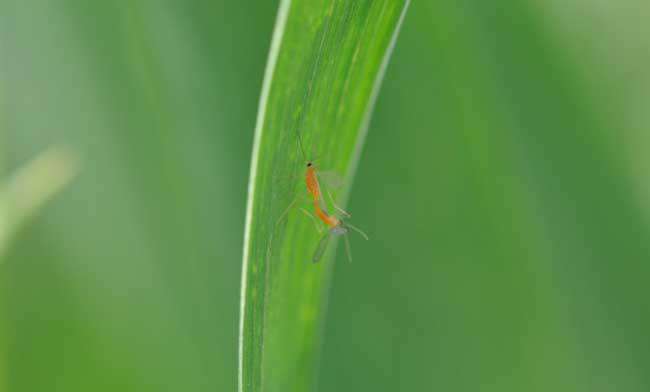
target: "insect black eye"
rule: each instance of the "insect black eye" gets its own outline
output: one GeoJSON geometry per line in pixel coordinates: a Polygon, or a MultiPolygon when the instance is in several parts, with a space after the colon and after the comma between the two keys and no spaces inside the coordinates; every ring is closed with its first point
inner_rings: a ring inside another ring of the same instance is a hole
{"type": "Polygon", "coordinates": [[[310,163],[309,161],[307,164],[307,167],[311,167],[312,165],[311,161],[310,163]]]}

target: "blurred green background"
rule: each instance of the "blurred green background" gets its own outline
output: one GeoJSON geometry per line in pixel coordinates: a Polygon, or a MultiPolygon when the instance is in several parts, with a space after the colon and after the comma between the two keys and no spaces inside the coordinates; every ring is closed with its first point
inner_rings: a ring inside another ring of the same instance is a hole
{"type": "MultiPolygon", "coordinates": [[[[319,385],[321,391],[650,391],[650,109],[650,4],[646,1],[423,0],[412,3],[382,88],[349,207],[372,241],[354,243],[355,264],[346,264],[339,253],[331,294],[319,385]]],[[[81,0],[0,0],[0,159],[3,177],[52,144],[69,144],[83,156],[82,174],[19,234],[0,268],[0,389],[11,391],[232,391],[235,387],[240,266],[249,157],[261,82],[277,6],[277,1],[126,0],[101,2],[81,0]]]]}

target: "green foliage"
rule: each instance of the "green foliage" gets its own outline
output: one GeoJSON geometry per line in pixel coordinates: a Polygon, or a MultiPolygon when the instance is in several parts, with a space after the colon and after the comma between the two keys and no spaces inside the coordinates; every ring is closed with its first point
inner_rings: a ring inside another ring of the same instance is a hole
{"type": "MultiPolygon", "coordinates": [[[[650,388],[650,297],[648,293],[650,226],[650,111],[649,2],[645,0],[602,1],[422,0],[411,2],[386,74],[357,171],[354,151],[345,167],[327,160],[348,142],[322,142],[332,130],[310,121],[305,132],[305,150],[325,170],[339,170],[347,186],[336,196],[343,203],[355,172],[349,207],[355,223],[371,236],[369,243],[351,235],[355,262],[348,264],[342,250],[315,266],[308,263],[319,237],[311,220],[294,208],[272,238],[279,243],[296,240],[307,257],[288,267],[306,268],[328,277],[327,318],[318,332],[323,331],[317,391],[647,392],[650,388]],[[304,226],[304,231],[287,232],[293,224],[304,226]]],[[[232,391],[236,389],[241,258],[250,157],[258,102],[278,1],[133,0],[123,1],[53,0],[0,0],[0,140],[2,183],[52,145],[67,145],[83,159],[80,174],[14,235],[0,268],[0,390],[12,392],[123,392],[232,391]]],[[[303,191],[301,155],[290,130],[282,130],[281,153],[272,159],[286,174],[273,176],[274,190],[267,213],[255,215],[270,226],[294,196],[303,191]]],[[[272,246],[275,261],[292,258],[293,249],[272,246]]],[[[303,52],[293,55],[295,64],[312,57],[303,52]]],[[[287,117],[300,108],[287,105],[287,117]]]]}
{"type": "Polygon", "coordinates": [[[320,236],[309,219],[289,208],[286,221],[283,214],[305,191],[302,181],[306,160],[318,158],[318,165],[343,174],[349,186],[363,144],[368,121],[384,70],[408,1],[286,1],[281,4],[272,45],[259,112],[250,181],[242,287],[242,308],[240,382],[243,391],[307,391],[314,385],[323,319],[332,264],[326,258],[319,264],[310,263],[320,236]]]}
{"type": "Polygon", "coordinates": [[[83,169],[73,183],[56,197],[16,236],[5,254],[0,273],[0,352],[6,368],[0,370],[8,391],[233,391],[236,386],[237,318],[242,235],[244,226],[247,174],[256,108],[276,4],[265,1],[243,9],[240,2],[165,1],[91,2],[83,0],[1,0],[0,5],[0,84],[2,88],[2,158],[6,173],[13,173],[51,145],[67,145],[82,159],[83,169]]]}
{"type": "Polygon", "coordinates": [[[649,58],[634,49],[646,45],[650,26],[639,21],[650,9],[639,2],[610,3],[493,1],[413,1],[384,84],[350,205],[356,219],[371,228],[372,246],[358,250],[357,255],[373,262],[337,270],[331,291],[320,390],[425,391],[606,391],[611,389],[641,392],[650,389],[650,349],[646,331],[650,328],[647,278],[650,274],[649,199],[642,183],[648,185],[648,112],[641,105],[650,98],[648,84],[636,84],[650,78],[649,58]]]}

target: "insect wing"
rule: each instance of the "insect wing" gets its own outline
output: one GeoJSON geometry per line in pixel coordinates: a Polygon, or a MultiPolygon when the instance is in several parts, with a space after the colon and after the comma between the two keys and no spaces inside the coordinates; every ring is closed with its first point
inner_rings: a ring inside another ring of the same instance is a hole
{"type": "Polygon", "coordinates": [[[327,248],[327,246],[332,235],[330,230],[329,232],[329,229],[321,239],[318,244],[311,262],[315,263],[319,262],[327,248]]]}
{"type": "Polygon", "coordinates": [[[326,171],[319,171],[317,175],[320,181],[323,182],[326,187],[331,189],[338,190],[342,188],[345,182],[341,176],[337,172],[330,170],[326,171]]]}

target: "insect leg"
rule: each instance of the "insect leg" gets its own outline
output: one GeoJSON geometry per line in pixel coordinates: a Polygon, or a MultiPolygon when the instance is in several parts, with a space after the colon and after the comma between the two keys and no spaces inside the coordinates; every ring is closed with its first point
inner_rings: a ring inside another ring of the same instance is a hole
{"type": "Polygon", "coordinates": [[[351,214],[350,214],[338,206],[335,201],[328,189],[327,193],[334,208],[346,217],[349,218],[351,217],[351,214]]]}
{"type": "Polygon", "coordinates": [[[302,212],[313,220],[319,233],[323,232],[322,231],[319,220],[311,213],[305,209],[301,207],[300,209],[301,211],[302,212]]]}
{"type": "Polygon", "coordinates": [[[344,235],[344,239],[347,256],[350,263],[352,262],[352,256],[350,243],[349,239],[347,235],[344,235]]]}

